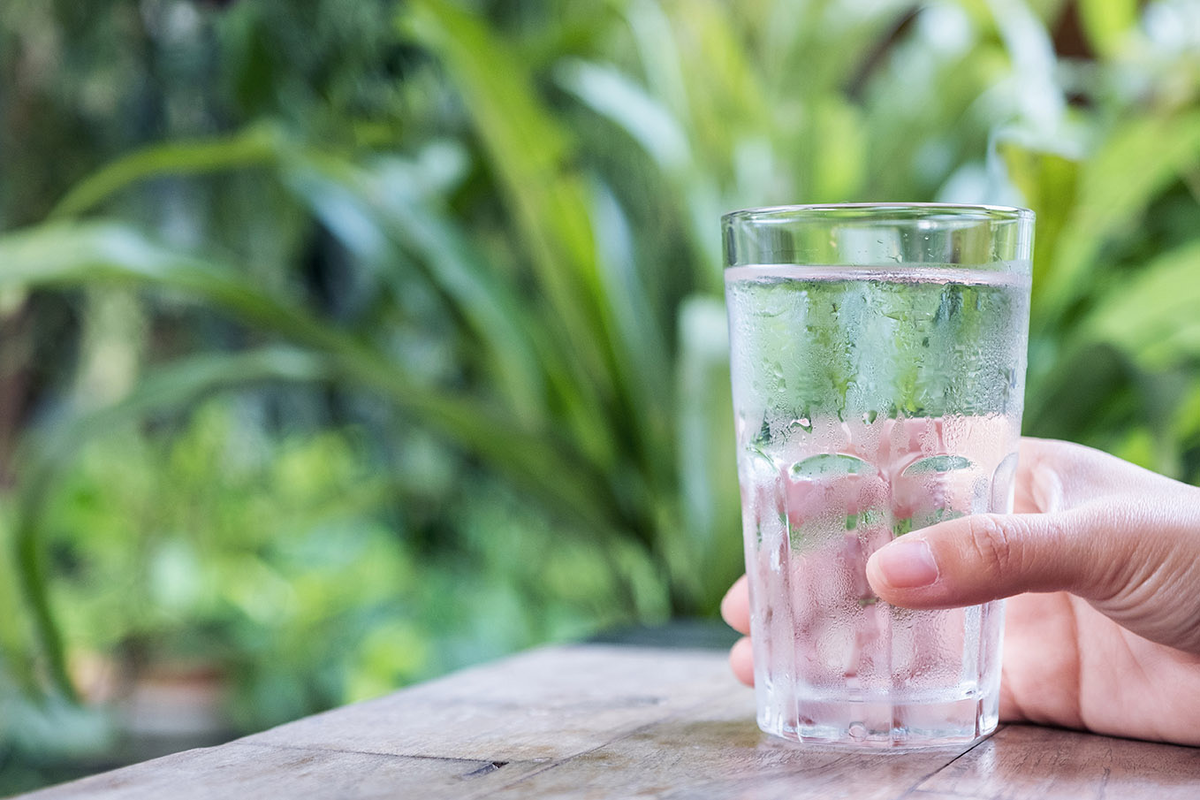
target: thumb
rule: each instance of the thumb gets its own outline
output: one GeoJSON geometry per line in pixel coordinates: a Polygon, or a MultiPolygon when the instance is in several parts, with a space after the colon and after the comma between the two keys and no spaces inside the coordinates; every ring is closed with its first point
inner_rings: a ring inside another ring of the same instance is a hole
{"type": "Polygon", "coordinates": [[[944,522],[904,536],[878,550],[869,560],[865,571],[872,587],[884,601],[909,608],[941,608],[972,605],[1025,592],[1068,591],[1091,599],[1118,592],[1123,579],[1118,566],[1129,563],[1127,537],[1104,535],[1098,520],[1088,507],[1068,511],[1042,514],[977,515],[944,522]]]}

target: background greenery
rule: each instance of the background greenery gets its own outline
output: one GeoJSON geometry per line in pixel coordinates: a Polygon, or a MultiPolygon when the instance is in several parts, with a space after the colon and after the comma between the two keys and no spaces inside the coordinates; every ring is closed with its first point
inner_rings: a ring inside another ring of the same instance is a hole
{"type": "Polygon", "coordinates": [[[119,743],[147,727],[137,707],[148,686],[213,686],[211,735],[256,729],[542,641],[578,638],[614,625],[710,613],[741,565],[717,218],[734,207],[792,202],[926,200],[1025,203],[1039,213],[1026,432],[1086,442],[1192,483],[1200,479],[1200,10],[1187,0],[968,0],[923,3],[855,0],[460,0],[240,0],[7,0],[0,9],[0,644],[0,792],[111,763],[119,743]]]}

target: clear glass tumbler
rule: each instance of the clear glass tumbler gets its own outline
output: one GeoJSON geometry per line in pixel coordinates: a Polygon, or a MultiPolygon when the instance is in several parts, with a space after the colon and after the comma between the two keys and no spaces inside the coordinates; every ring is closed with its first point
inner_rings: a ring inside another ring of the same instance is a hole
{"type": "Polygon", "coordinates": [[[869,554],[893,539],[934,523],[977,512],[1011,512],[1026,368],[1033,215],[1028,209],[928,204],[781,206],[738,211],[722,218],[732,375],[759,726],[766,732],[796,741],[883,747],[914,747],[966,743],[993,731],[997,723],[1003,616],[1002,602],[950,610],[918,611],[891,606],[875,596],[864,575],[869,554]]]}

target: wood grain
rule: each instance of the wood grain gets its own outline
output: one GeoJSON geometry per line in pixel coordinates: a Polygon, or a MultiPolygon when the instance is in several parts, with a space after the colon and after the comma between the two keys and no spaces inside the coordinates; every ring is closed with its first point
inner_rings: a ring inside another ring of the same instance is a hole
{"type": "Polygon", "coordinates": [[[386,754],[500,761],[549,761],[562,759],[600,746],[625,733],[730,691],[734,684],[724,660],[707,651],[672,651],[667,659],[659,651],[603,646],[577,646],[536,651],[419,686],[387,697],[287,724],[244,740],[259,743],[339,749],[386,754]]]}
{"type": "Polygon", "coordinates": [[[424,800],[480,797],[541,765],[404,757],[300,748],[273,747],[235,742],[220,747],[191,750],[23,796],[40,800],[200,800],[204,798],[417,798],[424,800]]]}
{"type": "Polygon", "coordinates": [[[900,753],[859,752],[794,745],[759,733],[753,720],[754,694],[731,679],[723,653],[588,645],[541,649],[415,687],[372,701],[307,718],[219,747],[181,753],[28,795],[39,800],[93,797],[111,800],[298,797],[315,798],[627,798],[711,798],[915,800],[1006,800],[1074,798],[1149,799],[1200,798],[1200,750],[1028,726],[1009,726],[976,747],[900,753]]]}
{"type": "Polygon", "coordinates": [[[1200,749],[1113,738],[1033,726],[1006,726],[985,742],[919,784],[913,794],[914,800],[935,800],[939,797],[1001,798],[1015,800],[1067,797],[1106,798],[1113,800],[1167,800],[1200,798],[1200,749]]]}
{"type": "Polygon", "coordinates": [[[518,781],[492,796],[499,798],[544,797],[580,798],[637,797],[689,798],[741,798],[803,800],[807,798],[860,798],[864,800],[886,800],[900,795],[962,753],[965,748],[932,750],[907,754],[885,753],[863,754],[830,748],[802,747],[762,734],[755,725],[753,692],[744,690],[729,692],[719,700],[619,738],[604,747],[588,752],[518,781]]]}

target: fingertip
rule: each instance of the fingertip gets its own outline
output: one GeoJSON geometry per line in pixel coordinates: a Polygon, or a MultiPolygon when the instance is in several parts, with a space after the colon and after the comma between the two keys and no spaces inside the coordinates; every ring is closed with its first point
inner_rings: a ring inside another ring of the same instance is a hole
{"type": "Polygon", "coordinates": [[[735,643],[731,649],[729,658],[731,668],[736,678],[741,682],[749,686],[754,686],[753,652],[750,638],[744,636],[735,643]]]}
{"type": "Polygon", "coordinates": [[[745,635],[749,635],[749,593],[747,579],[744,574],[734,583],[721,601],[720,608],[723,619],[735,630],[745,635]]]}
{"type": "Polygon", "coordinates": [[[869,584],[883,599],[889,602],[907,597],[911,592],[924,589],[936,583],[939,577],[939,569],[928,540],[920,536],[909,535],[888,544],[873,553],[867,562],[866,573],[869,584]]]}
{"type": "Polygon", "coordinates": [[[884,599],[887,600],[886,594],[889,587],[879,564],[881,548],[870,555],[865,568],[865,572],[868,583],[873,590],[884,599]]]}
{"type": "Polygon", "coordinates": [[[945,542],[938,529],[952,523],[943,523],[917,533],[907,534],[885,545],[870,556],[865,570],[868,583],[881,600],[895,606],[914,609],[940,609],[972,604],[969,598],[963,598],[962,582],[943,562],[945,542]]]}

